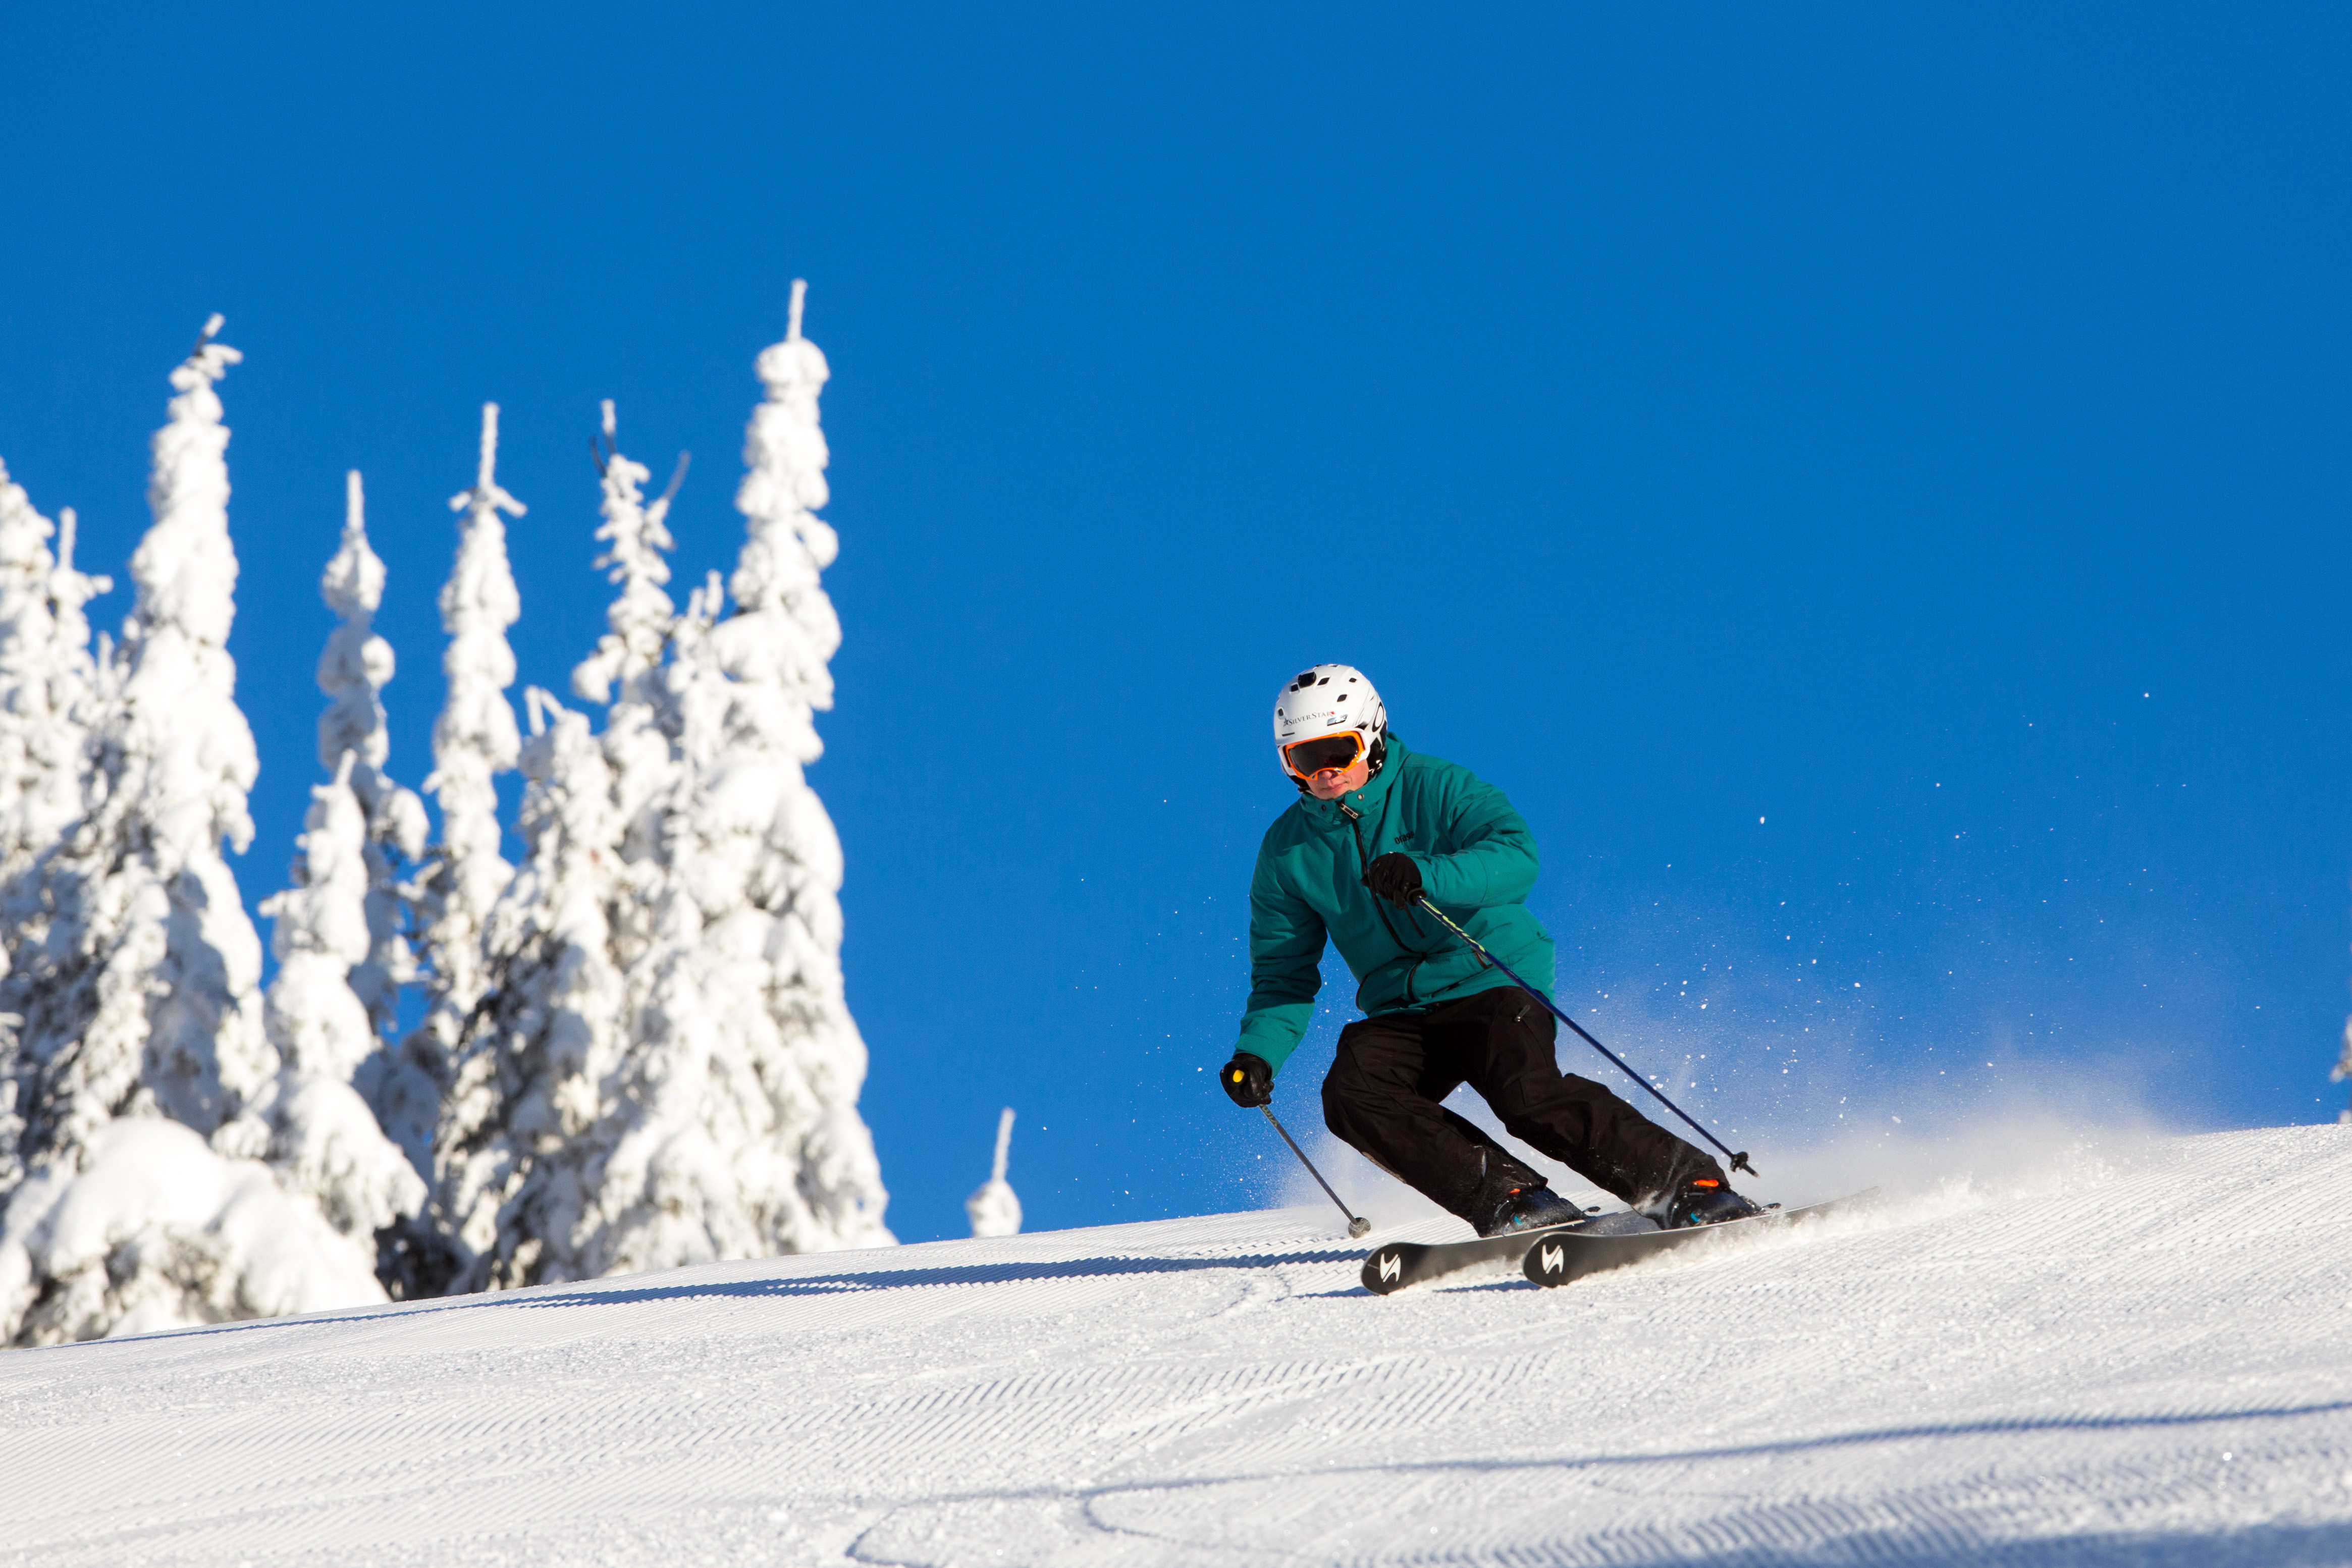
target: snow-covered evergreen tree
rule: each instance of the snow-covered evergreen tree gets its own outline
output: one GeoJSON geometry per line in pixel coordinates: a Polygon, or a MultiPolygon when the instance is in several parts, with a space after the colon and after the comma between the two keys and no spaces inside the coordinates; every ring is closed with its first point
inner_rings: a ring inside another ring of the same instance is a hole
{"type": "Polygon", "coordinates": [[[257,768],[249,729],[234,699],[234,668],[226,651],[236,567],[227,531],[226,433],[214,385],[239,356],[212,339],[215,319],[194,356],[172,373],[171,421],[155,435],[150,500],[156,518],[131,561],[138,597],[94,706],[89,815],[40,863],[27,916],[52,915],[36,946],[19,932],[8,1009],[25,1017],[25,1060],[40,1065],[38,1146],[45,1152],[70,1150],[119,1113],[164,1114],[209,1137],[276,1068],[262,1032],[258,991],[260,946],[219,849],[224,838],[241,850],[251,836],[245,799],[257,768]]]}
{"type": "Polygon", "coordinates": [[[84,604],[112,587],[110,580],[79,573],[72,566],[76,514],[66,507],[55,528],[34,509],[27,495],[0,463],[0,883],[16,876],[80,817],[85,808],[87,702],[98,676],[84,604]],[[59,541],[54,557],[47,543],[53,536],[59,541]]]}
{"type": "MultiPolygon", "coordinates": [[[[75,514],[66,507],[55,528],[32,507],[29,497],[0,464],[0,898],[82,814],[89,782],[88,703],[99,674],[83,606],[89,599],[111,589],[110,580],[81,574],[71,567],[75,514]],[[54,534],[59,544],[54,558],[46,543],[54,534]]],[[[0,1020],[0,1201],[24,1176],[16,1032],[12,1020],[0,1020]]],[[[0,974],[5,974],[22,941],[37,940],[44,928],[37,909],[18,909],[0,947],[0,974]]]]}
{"type": "Polygon", "coordinates": [[[270,1149],[289,1124],[272,1116],[280,1063],[263,1029],[259,944],[221,849],[224,839],[241,851],[252,834],[246,798],[258,768],[227,651],[237,567],[227,528],[226,431],[215,385],[240,355],[216,340],[218,316],[173,376],[169,423],[154,436],[150,500],[155,519],[131,562],[138,600],[89,695],[84,813],[8,883],[4,900],[10,963],[0,1005],[21,1020],[9,1066],[17,1144],[0,1226],[0,1341],[36,1343],[383,1299],[376,1281],[316,1206],[260,1161],[231,1155],[270,1149]]]}
{"type": "Polygon", "coordinates": [[[611,772],[620,837],[607,902],[614,960],[625,969],[639,965],[651,948],[667,894],[667,817],[682,775],[664,661],[679,624],[665,586],[671,575],[664,553],[673,546],[665,521],[688,465],[684,453],[664,494],[647,504],[641,489],[650,472],[618,451],[614,405],[609,399],[602,404],[606,453],[601,463],[603,523],[595,537],[609,548],[595,562],[621,590],[607,611],[608,631],[593,654],[573,670],[574,694],[606,706],[602,743],[611,772]]]}
{"type": "Polygon", "coordinates": [[[459,1265],[452,1291],[500,1288],[593,1276],[580,1254],[593,1239],[593,1197],[608,1151],[604,1092],[626,1044],[625,997],[606,914],[614,896],[622,828],[606,758],[584,718],[534,686],[525,692],[532,733],[520,756],[528,779],[520,824],[530,852],[489,918],[486,945],[494,982],[456,1059],[454,1085],[436,1144],[443,1222],[453,1232],[459,1265]]]}
{"type": "Polygon", "coordinates": [[[1022,1210],[1017,1196],[1007,1180],[1010,1142],[1015,1121],[1013,1109],[1006,1106],[1001,1113],[990,1179],[966,1198],[966,1208],[971,1234],[975,1239],[1017,1235],[1022,1226],[1022,1210]]]}
{"type": "Polygon", "coordinates": [[[826,499],[816,395],[827,373],[822,355],[799,334],[802,295],[796,285],[791,331],[760,360],[770,397],[753,416],[740,506],[750,525],[736,578],[739,614],[727,619],[717,573],[679,616],[666,592],[668,494],[646,503],[646,468],[617,452],[612,405],[605,404],[602,565],[619,587],[599,649],[574,672],[574,691],[607,706],[602,745],[591,745],[583,720],[534,692],[525,824],[531,855],[486,925],[489,986],[459,1051],[439,1148],[441,1225],[456,1232],[452,1276],[463,1287],[538,1283],[705,1260],[888,1242],[872,1142],[855,1108],[866,1055],[843,998],[838,964],[840,851],[830,822],[800,770],[821,753],[812,718],[832,697],[827,663],[840,631],[818,580],[837,543],[814,510],[826,499]]]}
{"type": "Polygon", "coordinates": [[[632,1121],[629,1105],[608,1101],[630,1039],[625,969],[649,947],[665,895],[664,817],[681,775],[664,720],[663,658],[676,615],[666,593],[666,514],[678,481],[648,506],[641,491],[648,471],[617,451],[614,405],[604,403],[602,558],[621,591],[608,612],[609,632],[572,676],[575,691],[608,706],[602,738],[543,691],[526,692],[533,735],[521,752],[527,785],[520,824],[530,852],[487,924],[485,951],[490,988],[460,1049],[438,1140],[441,1222],[448,1236],[453,1290],[499,1288],[595,1276],[603,1271],[597,1197],[614,1137],[632,1121]]]}
{"type": "Polygon", "coordinates": [[[267,993],[264,1019],[281,1070],[257,1106],[269,1131],[264,1147],[238,1152],[264,1155],[290,1188],[311,1198],[352,1249],[352,1265],[373,1272],[377,1254],[374,1232],[422,1208],[425,1185],[380,1127],[371,1108],[351,1084],[356,1069],[380,1049],[380,1038],[350,977],[370,960],[373,949],[368,907],[371,886],[367,814],[354,785],[358,753],[342,751],[331,783],[315,788],[295,868],[296,885],[263,903],[262,913],[274,919],[273,946],[280,967],[267,993]]]}
{"type": "Polygon", "coordinates": [[[320,587],[325,602],[341,618],[320,656],[316,683],[331,701],[320,718],[318,755],[322,768],[337,771],[346,752],[352,756],[350,785],[363,814],[368,954],[350,973],[350,986],[367,1008],[373,1033],[388,1041],[394,1035],[401,989],[415,977],[415,960],[405,927],[402,873],[422,856],[430,828],[421,799],[388,777],[389,736],[382,693],[396,670],[393,649],[372,627],[385,584],[385,567],[366,538],[362,476],[355,469],[347,475],[346,518],[339,548],[323,572],[320,587]]]}
{"type": "Polygon", "coordinates": [[[583,1254],[601,1274],[697,1261],[887,1243],[884,1193],[869,1133],[856,1111],[866,1052],[845,1005],[839,965],[841,852],[831,821],[802,771],[822,753],[813,715],[832,703],[829,661],[841,632],[819,577],[838,551],[835,531],[814,514],[828,499],[817,396],[829,372],[823,354],[800,333],[804,286],[795,281],[788,335],[758,359],[767,394],[747,431],[747,476],[737,496],[748,532],[731,583],[737,612],[714,625],[716,593],[702,594],[674,630],[676,653],[665,679],[677,768],[661,838],[666,862],[654,939],[629,974],[636,1040],[609,1102],[621,1118],[598,1196],[600,1235],[583,1254]]]}
{"type": "MultiPolygon", "coordinates": [[[[502,514],[521,517],[527,508],[496,483],[498,405],[483,407],[477,482],[449,503],[464,518],[452,572],[440,595],[439,607],[449,643],[444,656],[446,696],[434,732],[435,771],[425,785],[442,809],[441,836],[432,862],[419,878],[415,911],[426,971],[427,1009],[424,1022],[404,1040],[398,1063],[383,1076],[377,1097],[383,1122],[420,1169],[437,1178],[431,1146],[467,1029],[488,987],[483,940],[491,911],[514,874],[501,854],[495,779],[518,762],[521,737],[504,693],[515,678],[517,664],[505,633],[520,616],[520,597],[509,562],[502,514]]],[[[404,1281],[404,1291],[438,1293],[436,1280],[422,1278],[404,1281]]]]}

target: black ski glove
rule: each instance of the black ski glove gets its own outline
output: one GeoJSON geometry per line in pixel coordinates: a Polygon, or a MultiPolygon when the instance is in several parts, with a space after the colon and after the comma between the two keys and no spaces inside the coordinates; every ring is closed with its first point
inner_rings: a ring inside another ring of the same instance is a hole
{"type": "Polygon", "coordinates": [[[1220,1082],[1225,1092],[1236,1105],[1246,1109],[1265,1106],[1270,1103],[1272,1070],[1268,1063],[1255,1054],[1238,1051],[1221,1071],[1220,1082]]]}
{"type": "Polygon", "coordinates": [[[1363,883],[1373,894],[1401,909],[1412,906],[1423,895],[1422,875],[1417,864],[1410,856],[1397,852],[1391,852],[1375,858],[1369,866],[1363,883]]]}

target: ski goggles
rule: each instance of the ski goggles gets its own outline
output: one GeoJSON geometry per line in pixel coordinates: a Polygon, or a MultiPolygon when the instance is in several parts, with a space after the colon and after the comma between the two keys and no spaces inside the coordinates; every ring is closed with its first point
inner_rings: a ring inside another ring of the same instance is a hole
{"type": "Polygon", "coordinates": [[[1281,749],[1286,767],[1294,776],[1306,779],[1326,770],[1351,768],[1366,753],[1366,743],[1361,732],[1350,730],[1297,742],[1281,749]]]}

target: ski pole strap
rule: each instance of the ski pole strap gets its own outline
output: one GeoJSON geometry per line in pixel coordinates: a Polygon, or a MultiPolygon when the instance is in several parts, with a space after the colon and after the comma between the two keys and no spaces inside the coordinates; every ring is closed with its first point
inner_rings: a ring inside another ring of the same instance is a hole
{"type": "Polygon", "coordinates": [[[1418,899],[1419,904],[1461,939],[1484,964],[1493,966],[1536,999],[1577,1035],[1648,1092],[1727,1157],[1733,1170],[1757,1175],[1747,1152],[1734,1152],[1706,1128],[1675,1103],[1665,1093],[1650,1083],[1540,992],[1493,955],[1469,933],[1445,915],[1423,894],[1418,899]]]}

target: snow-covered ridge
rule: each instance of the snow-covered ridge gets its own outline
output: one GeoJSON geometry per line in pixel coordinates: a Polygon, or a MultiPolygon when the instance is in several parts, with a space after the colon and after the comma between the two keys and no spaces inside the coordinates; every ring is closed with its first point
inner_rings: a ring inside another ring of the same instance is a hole
{"type": "Polygon", "coordinates": [[[2168,1139],[2087,1138],[2024,1167],[1947,1174],[1872,1218],[1716,1249],[1546,1292],[1507,1275],[1378,1301],[1362,1292],[1336,1216],[1300,1209],[683,1269],[619,1279],[19,1353],[0,1363],[0,1563],[777,1563],[1234,1564],[1269,1563],[2269,1564],[2352,1561],[2352,1364],[2340,1347],[2352,1232],[2338,1196],[2352,1175],[2352,1134],[2331,1125],[2168,1139]]]}

